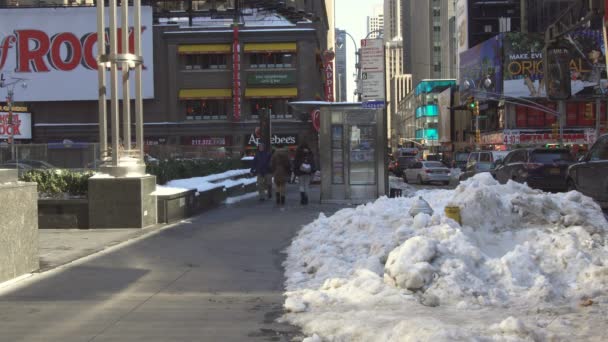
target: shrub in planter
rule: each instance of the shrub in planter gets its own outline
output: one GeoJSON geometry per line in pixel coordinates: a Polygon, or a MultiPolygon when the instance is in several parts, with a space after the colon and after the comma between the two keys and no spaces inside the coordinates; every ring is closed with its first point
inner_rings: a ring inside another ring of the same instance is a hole
{"type": "Polygon", "coordinates": [[[27,172],[22,175],[21,180],[29,182],[36,182],[40,197],[49,197],[53,198],[69,196],[78,196],[83,197],[87,195],[88,191],[88,179],[93,176],[93,172],[75,172],[68,170],[53,169],[55,170],[32,170],[27,172]]]}

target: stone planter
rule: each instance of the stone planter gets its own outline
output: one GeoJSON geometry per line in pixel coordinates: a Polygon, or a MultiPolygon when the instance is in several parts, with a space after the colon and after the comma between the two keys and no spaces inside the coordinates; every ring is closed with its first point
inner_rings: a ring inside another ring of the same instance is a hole
{"type": "Polygon", "coordinates": [[[188,190],[180,193],[169,195],[157,195],[157,207],[158,223],[168,223],[177,221],[192,216],[198,212],[196,197],[196,190],[188,190]]]}
{"type": "Polygon", "coordinates": [[[244,188],[242,184],[237,184],[237,185],[226,187],[225,190],[227,197],[234,197],[242,195],[245,193],[244,188]]]}
{"type": "Polygon", "coordinates": [[[221,204],[225,200],[226,196],[224,190],[224,186],[200,192],[197,197],[197,207],[199,211],[203,211],[212,208],[221,204]]]}
{"type": "Polygon", "coordinates": [[[249,193],[258,191],[257,190],[257,185],[256,183],[252,183],[250,184],[244,185],[243,190],[244,193],[249,193]]]}
{"type": "Polygon", "coordinates": [[[38,227],[41,229],[54,229],[58,228],[75,229],[79,228],[84,229],[89,228],[88,211],[88,199],[38,199],[38,227]]]}

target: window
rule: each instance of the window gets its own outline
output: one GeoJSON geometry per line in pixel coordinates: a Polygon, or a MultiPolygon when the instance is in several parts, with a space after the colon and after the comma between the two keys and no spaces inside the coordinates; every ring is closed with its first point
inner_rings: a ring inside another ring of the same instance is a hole
{"type": "Polygon", "coordinates": [[[189,70],[197,70],[228,69],[228,55],[222,54],[195,54],[193,55],[184,55],[184,62],[183,60],[184,69],[189,70]]]}
{"type": "Polygon", "coordinates": [[[287,99],[251,99],[250,102],[252,118],[257,119],[259,118],[260,110],[267,108],[270,110],[271,118],[276,119],[281,119],[292,118],[292,115],[289,106],[287,105],[288,101],[287,99]]]}
{"type": "Polygon", "coordinates": [[[608,160],[608,138],[604,138],[600,140],[592,147],[592,148],[589,154],[590,158],[591,161],[604,160],[608,160]]]}
{"type": "Polygon", "coordinates": [[[226,120],[227,118],[228,112],[231,107],[231,103],[229,99],[224,100],[214,99],[190,100],[185,102],[186,114],[186,118],[189,120],[226,120]]]}
{"type": "Polygon", "coordinates": [[[520,151],[514,151],[511,156],[509,160],[509,163],[522,163],[526,161],[526,151],[522,150],[518,150],[520,151]]]}
{"type": "Polygon", "coordinates": [[[294,55],[291,53],[253,53],[249,55],[250,57],[250,68],[292,68],[295,66],[294,59],[294,55]]]}
{"type": "Polygon", "coordinates": [[[480,153],[479,160],[481,162],[490,162],[492,161],[491,154],[489,153],[480,153]]]}

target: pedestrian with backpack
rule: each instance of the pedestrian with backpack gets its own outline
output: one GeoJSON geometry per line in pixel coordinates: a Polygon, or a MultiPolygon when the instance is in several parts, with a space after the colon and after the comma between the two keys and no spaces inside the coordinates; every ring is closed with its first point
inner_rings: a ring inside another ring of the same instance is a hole
{"type": "Polygon", "coordinates": [[[255,154],[250,172],[257,176],[257,185],[259,196],[259,201],[264,201],[266,196],[267,196],[269,200],[272,196],[272,183],[271,160],[271,153],[266,148],[265,143],[258,143],[258,150],[255,154]]]}

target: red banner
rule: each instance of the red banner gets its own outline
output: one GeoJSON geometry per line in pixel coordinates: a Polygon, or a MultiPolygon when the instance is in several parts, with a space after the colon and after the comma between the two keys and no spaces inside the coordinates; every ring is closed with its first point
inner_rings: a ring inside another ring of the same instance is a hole
{"type": "Polygon", "coordinates": [[[333,76],[333,72],[334,68],[333,61],[327,61],[324,68],[325,70],[325,97],[326,101],[330,102],[334,102],[334,97],[333,76]]]}
{"type": "Polygon", "coordinates": [[[241,112],[240,101],[240,90],[241,86],[240,79],[240,56],[239,33],[239,29],[237,24],[233,24],[233,48],[232,46],[233,53],[233,115],[234,121],[239,121],[241,112]]]}

